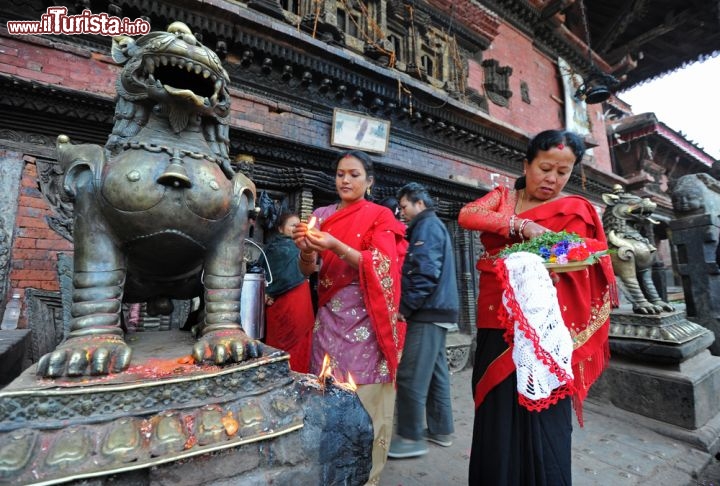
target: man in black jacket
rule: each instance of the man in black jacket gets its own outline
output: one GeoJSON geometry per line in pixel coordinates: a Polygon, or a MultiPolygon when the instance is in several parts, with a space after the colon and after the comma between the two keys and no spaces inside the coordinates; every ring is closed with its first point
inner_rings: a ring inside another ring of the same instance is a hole
{"type": "Polygon", "coordinates": [[[409,222],[407,233],[409,247],[402,269],[402,288],[400,312],[407,322],[407,335],[397,375],[397,435],[393,438],[388,456],[392,458],[404,458],[420,456],[429,452],[425,440],[447,447],[452,444],[451,435],[454,431],[450,390],[450,380],[445,348],[447,330],[457,326],[459,303],[453,248],[448,231],[433,209],[434,203],[425,188],[417,183],[409,183],[400,189],[398,197],[403,218],[409,222]]]}

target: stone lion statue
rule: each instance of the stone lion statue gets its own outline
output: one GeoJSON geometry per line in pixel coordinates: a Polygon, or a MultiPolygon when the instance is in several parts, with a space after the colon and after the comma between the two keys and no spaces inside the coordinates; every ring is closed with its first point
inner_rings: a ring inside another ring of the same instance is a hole
{"type": "Polygon", "coordinates": [[[624,192],[622,186],[616,185],[613,192],[603,194],[603,201],[608,205],[602,218],[610,249],[614,250],[611,254],[614,272],[622,284],[632,305],[633,312],[640,314],[658,314],[664,311],[673,311],[673,307],[661,299],[652,279],[652,266],[656,258],[657,248],[640,233],[638,226],[645,223],[658,224],[651,216],[657,206],[652,200],[624,192]]]}
{"type": "Polygon", "coordinates": [[[184,23],[172,23],[165,32],[152,32],[135,40],[122,36],[113,39],[112,58],[124,66],[118,78],[115,123],[105,147],[94,145],[73,145],[65,135],[57,137],[58,162],[64,170],[64,189],[75,201],[73,228],[75,246],[72,315],[68,339],[38,361],[38,374],[45,377],[99,375],[120,372],[129,366],[132,350],[124,339],[121,324],[122,302],[146,302],[157,311],[169,313],[171,299],[191,299],[202,294],[206,304],[204,320],[194,328],[199,338],[192,351],[195,361],[219,364],[243,361],[263,353],[259,343],[245,335],[240,324],[240,297],[244,273],[243,242],[248,230],[250,208],[254,208],[255,186],[247,177],[232,170],[228,155],[230,99],[228,88],[229,78],[216,54],[199,42],[184,23]]]}
{"type": "Polygon", "coordinates": [[[671,193],[672,202],[674,211],[681,217],[697,214],[710,214],[716,217],[720,216],[720,182],[708,174],[701,173],[682,176],[676,180],[672,186],[671,193]]]}
{"type": "Polygon", "coordinates": [[[720,182],[711,175],[703,173],[684,175],[675,181],[671,188],[671,196],[674,211],[679,218],[684,218],[708,214],[710,218],[706,227],[706,233],[703,239],[705,245],[716,245],[714,250],[716,263],[720,267],[720,235],[718,231],[720,224],[720,182]]]}

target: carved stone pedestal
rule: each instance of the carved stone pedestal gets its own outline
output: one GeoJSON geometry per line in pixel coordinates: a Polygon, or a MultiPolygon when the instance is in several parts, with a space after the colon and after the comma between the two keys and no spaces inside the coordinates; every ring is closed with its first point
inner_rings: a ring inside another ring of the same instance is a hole
{"type": "MultiPolygon", "coordinates": [[[[673,245],[675,268],[682,279],[683,290],[688,316],[714,333],[718,338],[709,349],[713,354],[720,355],[720,268],[718,264],[718,243],[720,231],[720,223],[716,207],[712,214],[690,215],[670,221],[670,225],[673,245]]],[[[705,204],[711,205],[711,199],[717,203],[720,199],[720,195],[714,192],[715,196],[706,198],[705,204]]],[[[701,175],[686,176],[691,180],[701,175]]],[[[716,182],[715,189],[720,190],[716,182]]]]}
{"type": "Polygon", "coordinates": [[[701,326],[686,319],[684,311],[677,311],[655,315],[644,315],[636,314],[627,308],[622,308],[612,311],[610,322],[610,343],[612,356],[621,355],[643,362],[669,363],[679,363],[695,355],[708,348],[715,339],[713,333],[701,326]]]}
{"type": "Polygon", "coordinates": [[[97,478],[97,484],[173,485],[230,484],[365,484],[370,470],[373,435],[371,420],[356,395],[327,378],[321,387],[317,377],[290,372],[287,353],[269,348],[264,357],[235,365],[220,367],[189,364],[186,359],[193,343],[190,333],[178,331],[160,331],[128,335],[135,355],[129,369],[115,376],[37,380],[34,365],[0,392],[0,484],[55,484],[76,480],[86,484],[88,478],[97,478]]]}
{"type": "Polygon", "coordinates": [[[720,399],[720,357],[711,355],[707,348],[714,340],[714,335],[706,329],[685,319],[681,311],[653,316],[641,316],[628,311],[618,310],[611,313],[611,364],[591,390],[591,397],[611,403],[619,408],[659,421],[657,425],[658,432],[685,440],[714,454],[720,446],[720,399]]]}
{"type": "Polygon", "coordinates": [[[470,353],[472,341],[472,336],[458,331],[459,332],[448,332],[446,340],[446,349],[449,368],[452,372],[457,372],[465,369],[470,361],[470,353]]]}

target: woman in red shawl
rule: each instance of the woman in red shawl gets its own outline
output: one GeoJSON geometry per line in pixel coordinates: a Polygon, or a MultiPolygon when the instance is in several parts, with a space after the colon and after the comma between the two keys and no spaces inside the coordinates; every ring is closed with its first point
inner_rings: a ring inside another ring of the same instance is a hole
{"type": "Polygon", "coordinates": [[[486,253],[476,266],[481,272],[479,286],[477,348],[473,372],[473,390],[476,406],[469,476],[469,484],[520,486],[542,485],[559,486],[571,484],[571,461],[572,401],[582,426],[581,405],[591,385],[603,371],[609,359],[608,332],[611,305],[615,303],[613,274],[609,258],[601,257],[601,263],[580,271],[552,274],[562,319],[572,338],[572,368],[574,379],[568,390],[530,411],[520,403],[512,351],[512,323],[504,311],[502,297],[506,282],[493,257],[506,246],[550,232],[566,231],[576,233],[597,246],[607,248],[604,232],[595,208],[583,197],[561,195],[574,167],[582,158],[585,148],[582,138],[572,132],[549,130],[537,135],[530,143],[524,163],[524,175],[518,179],[514,191],[501,186],[461,209],[458,222],[463,228],[481,231],[481,237],[486,253]]]}
{"type": "Polygon", "coordinates": [[[299,269],[299,250],[291,238],[293,229],[300,221],[296,214],[285,212],[277,218],[277,234],[272,236],[264,248],[272,280],[265,291],[266,317],[266,331],[265,344],[287,351],[290,355],[289,362],[292,370],[302,373],[309,373],[311,337],[314,317],[310,287],[307,277],[299,269]]]}
{"type": "Polygon", "coordinates": [[[400,273],[407,246],[404,236],[405,228],[387,208],[365,200],[374,181],[372,161],[365,152],[353,151],[341,156],[337,164],[335,176],[336,189],[340,197],[339,203],[316,209],[313,214],[318,220],[313,228],[302,222],[296,226],[292,236],[301,251],[301,268],[307,275],[314,270],[318,252],[321,260],[318,284],[318,309],[313,336],[310,372],[320,373],[325,355],[329,356],[333,374],[345,382],[349,373],[358,386],[357,394],[372,419],[374,430],[371,473],[368,484],[378,484],[380,474],[387,459],[387,449],[391,440],[395,399],[395,378],[405,333],[405,323],[397,321],[400,292],[400,273]]]}

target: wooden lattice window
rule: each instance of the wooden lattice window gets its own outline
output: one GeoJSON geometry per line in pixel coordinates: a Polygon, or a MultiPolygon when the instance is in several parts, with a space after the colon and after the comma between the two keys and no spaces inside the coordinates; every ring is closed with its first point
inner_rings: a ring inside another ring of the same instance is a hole
{"type": "Polygon", "coordinates": [[[509,100],[513,94],[509,87],[509,80],[513,71],[511,66],[500,66],[498,60],[490,59],[482,62],[485,77],[484,86],[487,94],[491,101],[501,106],[508,106],[509,100]]]}
{"type": "Polygon", "coordinates": [[[357,38],[361,37],[363,26],[360,13],[354,12],[347,12],[343,9],[338,9],[337,14],[337,26],[339,30],[350,36],[357,38]]]}

